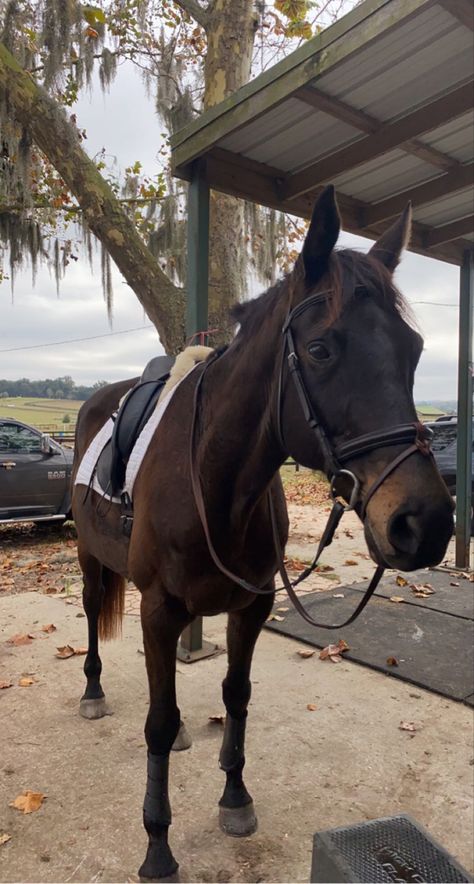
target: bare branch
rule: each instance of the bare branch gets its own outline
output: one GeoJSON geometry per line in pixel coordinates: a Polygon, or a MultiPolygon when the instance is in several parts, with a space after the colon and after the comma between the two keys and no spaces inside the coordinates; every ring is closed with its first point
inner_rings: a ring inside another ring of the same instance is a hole
{"type": "Polygon", "coordinates": [[[209,18],[207,9],[202,7],[197,0],[175,0],[175,2],[199,24],[206,30],[209,18]]]}

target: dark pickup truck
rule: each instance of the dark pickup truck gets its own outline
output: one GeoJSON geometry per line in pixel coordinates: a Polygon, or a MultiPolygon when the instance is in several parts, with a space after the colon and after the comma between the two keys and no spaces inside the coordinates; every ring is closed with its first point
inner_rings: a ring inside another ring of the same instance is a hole
{"type": "MultiPolygon", "coordinates": [[[[432,448],[440,472],[452,495],[456,496],[457,460],[457,417],[453,417],[446,419],[439,419],[435,422],[426,423],[428,427],[433,431],[432,448]]],[[[471,498],[472,502],[471,517],[471,536],[474,536],[474,441],[471,459],[471,498]]],[[[474,436],[474,424],[473,426],[473,438],[474,436]]]]}
{"type": "Polygon", "coordinates": [[[63,521],[70,516],[70,488],[73,457],[73,451],[63,447],[38,430],[17,420],[0,418],[0,523],[20,521],[44,522],[49,521],[63,521]]]}

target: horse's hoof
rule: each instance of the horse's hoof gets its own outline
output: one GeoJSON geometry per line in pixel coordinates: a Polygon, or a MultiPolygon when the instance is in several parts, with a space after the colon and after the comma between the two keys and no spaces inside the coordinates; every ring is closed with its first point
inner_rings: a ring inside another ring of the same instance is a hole
{"type": "Polygon", "coordinates": [[[172,746],[172,751],[181,751],[189,749],[192,745],[192,740],[183,722],[181,721],[179,731],[174,742],[172,746]]]}
{"type": "Polygon", "coordinates": [[[180,881],[179,870],[175,870],[177,871],[168,876],[157,878],[150,878],[139,874],[139,882],[162,882],[162,884],[166,884],[166,882],[171,882],[179,884],[180,881]]]}
{"type": "Polygon", "coordinates": [[[138,872],[139,880],[141,882],[163,882],[163,884],[166,882],[180,882],[179,870],[179,866],[171,855],[171,864],[169,873],[159,877],[150,876],[151,868],[147,857],[138,872]]]}
{"type": "Polygon", "coordinates": [[[257,829],[258,824],[254,809],[253,801],[241,807],[231,808],[219,806],[219,824],[222,831],[226,834],[233,837],[241,837],[248,836],[254,833],[257,829]]]}
{"type": "Polygon", "coordinates": [[[106,703],[105,697],[101,697],[93,699],[83,698],[80,701],[79,713],[82,717],[90,720],[99,719],[105,716],[113,714],[106,703]]]}

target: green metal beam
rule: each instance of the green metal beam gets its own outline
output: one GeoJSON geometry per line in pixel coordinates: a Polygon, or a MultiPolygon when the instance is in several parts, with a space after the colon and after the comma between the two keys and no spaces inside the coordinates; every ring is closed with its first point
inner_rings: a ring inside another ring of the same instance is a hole
{"type": "Polygon", "coordinates": [[[187,297],[186,330],[189,338],[197,333],[206,331],[208,327],[208,277],[209,255],[209,200],[210,194],[205,175],[205,160],[198,160],[193,165],[191,181],[189,185],[188,204],[188,218],[187,297]]]}
{"type": "Polygon", "coordinates": [[[456,483],[456,566],[465,569],[470,566],[470,538],[472,482],[472,453],[473,435],[472,430],[473,408],[473,341],[474,271],[474,250],[466,250],[461,268],[460,277],[459,333],[458,392],[457,466],[456,483]]]}
{"type": "MultiPolygon", "coordinates": [[[[208,279],[209,257],[209,207],[210,193],[206,178],[205,160],[198,160],[193,164],[188,196],[188,232],[187,255],[187,298],[186,329],[188,337],[192,338],[199,333],[203,333],[202,342],[207,342],[206,332],[208,328],[208,279]]],[[[182,662],[191,663],[216,653],[217,645],[203,641],[202,617],[197,617],[183,632],[178,646],[177,655],[182,662]]]]}

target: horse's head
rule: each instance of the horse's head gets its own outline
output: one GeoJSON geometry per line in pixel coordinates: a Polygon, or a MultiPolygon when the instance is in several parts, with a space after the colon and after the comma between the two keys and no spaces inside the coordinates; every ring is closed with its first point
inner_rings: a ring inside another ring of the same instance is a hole
{"type": "MultiPolygon", "coordinates": [[[[334,252],[341,225],[332,186],[324,190],[315,207],[303,248],[286,287],[287,331],[281,377],[279,426],[284,446],[302,465],[334,471],[334,463],[353,473],[361,485],[355,508],[364,521],[366,538],[372,557],[380,564],[406,570],[437,564],[443,557],[453,530],[453,502],[423,439],[414,404],[413,391],[414,374],[423,346],[422,338],[409,321],[409,310],[391,278],[410,234],[410,206],[365,255],[349,250],[334,252]],[[402,455],[415,443],[419,449],[403,459],[402,455]],[[324,432],[314,429],[314,417],[324,432]],[[297,357],[292,362],[290,354],[293,348],[297,357]]],[[[353,481],[342,473],[343,494],[349,497],[353,481]]]]}

